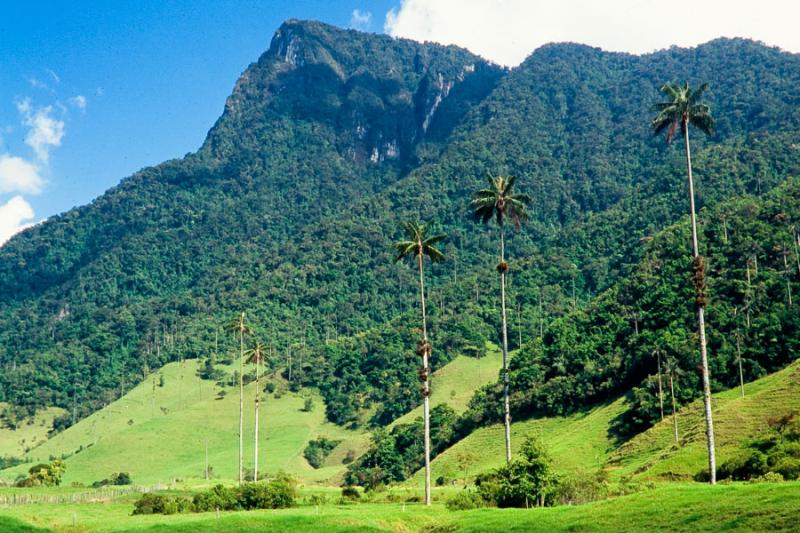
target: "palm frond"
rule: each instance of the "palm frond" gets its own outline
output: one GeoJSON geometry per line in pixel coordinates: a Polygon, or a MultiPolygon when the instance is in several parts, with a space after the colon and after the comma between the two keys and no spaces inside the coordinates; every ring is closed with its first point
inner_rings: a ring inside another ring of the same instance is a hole
{"type": "MultiPolygon", "coordinates": [[[[682,86],[668,81],[660,88],[660,92],[668,96],[668,101],[655,103],[651,109],[657,112],[656,117],[650,122],[656,136],[666,130],[666,139],[668,143],[674,138],[679,123],[683,126],[691,125],[710,135],[713,130],[713,121],[708,105],[700,103],[701,98],[708,88],[708,84],[704,83],[693,90],[686,81],[682,86]]],[[[682,134],[686,132],[682,129],[682,134]]]]}

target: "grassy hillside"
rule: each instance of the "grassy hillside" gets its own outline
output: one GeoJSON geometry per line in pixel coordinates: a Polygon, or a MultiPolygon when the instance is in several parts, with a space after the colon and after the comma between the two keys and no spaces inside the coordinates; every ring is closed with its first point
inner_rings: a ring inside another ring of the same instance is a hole
{"type": "MultiPolygon", "coordinates": [[[[525,435],[536,432],[543,437],[558,471],[595,470],[601,467],[613,450],[613,440],[608,435],[608,428],[614,418],[623,411],[622,399],[610,404],[595,408],[587,412],[565,417],[541,418],[512,423],[512,449],[516,454],[525,435]]],[[[470,477],[480,472],[501,466],[505,463],[503,425],[498,424],[480,428],[435,458],[432,464],[432,475],[434,479],[443,476],[448,479],[463,478],[466,463],[466,474],[470,477]]],[[[421,484],[423,474],[420,470],[408,483],[421,484]]]]}
{"type": "MultiPolygon", "coordinates": [[[[206,450],[215,476],[233,479],[238,473],[238,388],[227,388],[224,399],[216,399],[221,387],[196,377],[197,361],[191,360],[180,363],[171,363],[113,403],[76,424],[30,452],[31,461],[47,460],[51,456],[69,455],[64,483],[78,482],[87,483],[104,478],[113,472],[129,471],[137,484],[168,482],[175,478],[199,478],[203,476],[206,450]],[[164,375],[164,387],[159,386],[159,375],[164,375]]],[[[367,434],[347,430],[324,421],[324,404],[316,395],[312,412],[302,411],[306,394],[311,394],[304,391],[303,396],[285,392],[279,400],[267,393],[261,409],[260,424],[260,469],[272,473],[281,469],[308,481],[329,479],[344,469],[344,465],[331,462],[317,470],[308,465],[302,454],[307,441],[321,435],[342,441],[339,447],[341,458],[351,449],[358,453],[368,442],[367,434]]],[[[255,385],[250,383],[245,390],[245,467],[251,469],[253,460],[253,405],[255,385]]],[[[3,477],[12,478],[27,467],[21,465],[3,472],[3,477]]]]}
{"type": "Polygon", "coordinates": [[[419,504],[376,504],[304,506],[288,510],[170,515],[130,516],[132,506],[129,499],[95,504],[22,505],[3,509],[0,513],[0,525],[7,531],[29,531],[23,524],[64,531],[258,531],[428,531],[614,531],[618,532],[657,531],[701,532],[706,531],[796,531],[797,498],[800,494],[800,483],[776,484],[736,484],[713,487],[699,484],[664,486],[623,497],[583,505],[538,509],[484,509],[460,512],[447,511],[440,503],[428,509],[419,504]]]}
{"type": "MultiPolygon", "coordinates": [[[[1,472],[3,478],[12,479],[31,463],[67,455],[67,472],[63,482],[91,483],[119,471],[129,471],[138,485],[182,479],[202,478],[204,472],[206,447],[214,475],[231,480],[237,476],[238,452],[238,388],[224,386],[225,396],[219,400],[220,386],[197,377],[198,361],[188,360],[181,363],[170,363],[119,399],[47,441],[46,435],[53,417],[62,410],[49,409],[40,413],[33,425],[23,425],[17,431],[3,430],[0,434],[0,455],[23,455],[19,443],[40,443],[28,453],[29,463],[1,472]]],[[[344,469],[343,459],[352,451],[358,457],[369,444],[369,434],[365,431],[351,431],[325,421],[323,400],[315,393],[304,390],[301,394],[285,393],[278,399],[272,394],[265,394],[260,416],[260,469],[272,473],[282,469],[306,481],[335,482],[344,469]],[[320,469],[313,469],[302,455],[308,440],[323,436],[342,441],[320,469]],[[310,413],[302,411],[307,396],[313,397],[314,407],[310,413]]],[[[503,360],[497,349],[490,349],[486,357],[479,359],[460,356],[434,374],[433,406],[446,402],[460,412],[464,410],[469,399],[479,387],[496,379],[503,360]]],[[[253,407],[255,384],[251,383],[245,389],[245,468],[251,468],[253,461],[253,407]]],[[[410,422],[422,413],[420,407],[398,419],[395,423],[410,422]]]]}
{"type": "MultiPolygon", "coordinates": [[[[47,434],[51,427],[54,418],[64,413],[63,409],[55,407],[50,407],[37,412],[33,418],[25,421],[15,429],[0,425],[0,456],[10,456],[17,457],[25,455],[27,451],[47,440],[47,434]]],[[[6,403],[0,402],[0,412],[6,407],[6,403]]]]}
{"type": "MultiPolygon", "coordinates": [[[[469,401],[477,390],[484,385],[494,382],[498,379],[498,373],[502,366],[502,355],[496,346],[490,344],[486,357],[479,358],[459,356],[442,368],[432,374],[431,381],[432,392],[430,398],[431,408],[445,402],[459,414],[466,410],[469,401]]],[[[422,405],[395,420],[391,425],[411,422],[416,418],[422,416],[422,405]]]]}
{"type": "MultiPolygon", "coordinates": [[[[625,412],[625,400],[621,399],[572,416],[525,420],[512,424],[512,443],[516,452],[525,434],[536,433],[542,436],[558,470],[563,472],[578,471],[594,471],[607,466],[612,479],[631,477],[644,480],[690,479],[707,465],[702,404],[699,400],[678,411],[680,446],[674,447],[671,418],[667,419],[618,447],[609,431],[616,417],[625,412]]],[[[768,417],[800,410],[800,363],[795,363],[786,369],[745,385],[745,398],[741,398],[738,388],[715,394],[713,402],[718,466],[737,454],[753,439],[765,436],[770,430],[766,421],[768,417]]],[[[449,479],[464,477],[464,462],[468,463],[468,476],[503,465],[504,459],[504,443],[502,425],[497,424],[477,430],[437,457],[432,464],[434,479],[442,475],[449,479]]],[[[421,484],[422,472],[417,472],[408,483],[421,484]]]]}
{"type": "MultiPolygon", "coordinates": [[[[791,412],[800,412],[800,362],[796,362],[783,370],[745,385],[745,398],[741,397],[739,388],[715,394],[713,404],[717,464],[720,465],[738,454],[743,446],[754,439],[766,436],[770,431],[766,418],[791,412]]],[[[674,446],[671,420],[668,419],[634,438],[619,448],[613,455],[609,463],[616,471],[616,475],[629,475],[643,479],[688,479],[707,467],[705,432],[702,401],[698,400],[678,412],[680,446],[674,446]]]]}

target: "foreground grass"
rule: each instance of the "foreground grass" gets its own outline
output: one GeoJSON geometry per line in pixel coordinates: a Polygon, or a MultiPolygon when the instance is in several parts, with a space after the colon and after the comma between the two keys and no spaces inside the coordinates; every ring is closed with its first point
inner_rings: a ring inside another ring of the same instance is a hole
{"type": "Polygon", "coordinates": [[[287,510],[173,515],[169,516],[131,516],[132,500],[127,498],[112,502],[76,505],[26,505],[0,509],[0,528],[4,531],[33,531],[33,527],[65,532],[170,531],[182,532],[205,531],[231,532],[252,531],[407,531],[411,532],[484,531],[612,531],[626,532],[667,530],[674,531],[797,531],[800,508],[800,483],[735,484],[712,487],[700,484],[672,484],[622,497],[580,506],[566,506],[542,509],[483,509],[453,512],[437,502],[430,510],[419,504],[387,503],[371,503],[344,505],[303,506],[287,510]]]}

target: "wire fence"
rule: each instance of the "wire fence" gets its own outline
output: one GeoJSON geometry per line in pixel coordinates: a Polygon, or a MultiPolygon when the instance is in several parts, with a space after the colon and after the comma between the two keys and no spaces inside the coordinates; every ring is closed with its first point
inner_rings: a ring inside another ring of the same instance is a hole
{"type": "Polygon", "coordinates": [[[170,489],[169,485],[157,484],[152,486],[135,486],[125,487],[103,488],[69,494],[51,494],[19,493],[0,495],[0,507],[4,507],[20,505],[41,504],[99,503],[107,502],[126,495],[148,493],[170,489]]]}

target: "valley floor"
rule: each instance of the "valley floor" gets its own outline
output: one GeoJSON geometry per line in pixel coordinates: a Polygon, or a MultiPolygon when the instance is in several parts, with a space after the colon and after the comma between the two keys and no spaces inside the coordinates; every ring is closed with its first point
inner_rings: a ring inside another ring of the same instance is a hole
{"type": "Polygon", "coordinates": [[[447,494],[439,493],[439,501],[429,509],[417,503],[358,503],[350,505],[324,504],[320,506],[304,505],[289,510],[169,515],[131,516],[132,498],[128,496],[106,502],[78,504],[25,504],[0,508],[0,530],[5,532],[50,531],[78,532],[89,531],[107,532],[130,531],[293,531],[403,531],[416,532],[485,531],[609,531],[624,532],[647,531],[799,531],[800,524],[800,482],[749,484],[722,484],[715,487],[699,484],[668,484],[626,496],[579,506],[565,506],[541,509],[481,509],[469,511],[448,511],[440,501],[447,494]]]}

